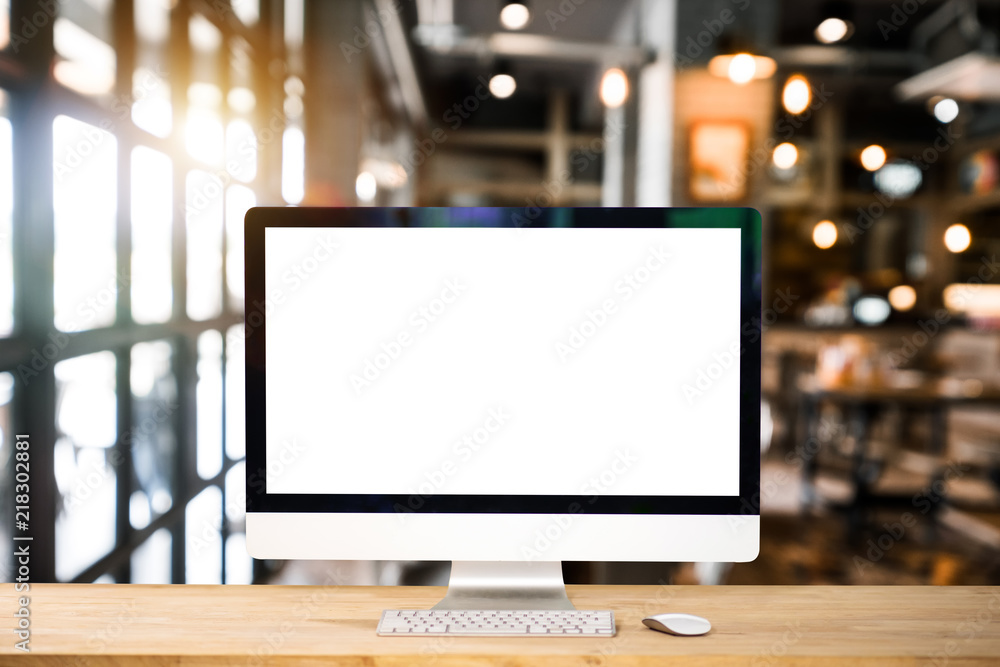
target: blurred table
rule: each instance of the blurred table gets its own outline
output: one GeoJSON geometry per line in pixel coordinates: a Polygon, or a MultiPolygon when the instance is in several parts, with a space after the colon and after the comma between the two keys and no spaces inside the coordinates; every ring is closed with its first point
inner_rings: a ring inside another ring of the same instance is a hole
{"type": "MultiPolygon", "coordinates": [[[[532,637],[377,637],[374,629],[384,608],[429,608],[445,594],[443,587],[279,586],[183,586],[32,584],[30,594],[30,654],[15,650],[13,633],[0,646],[0,664],[9,667],[37,665],[101,667],[138,664],[145,667],[201,665],[361,665],[398,667],[431,664],[441,667],[476,665],[617,666],[833,666],[877,667],[932,664],[965,667],[1000,664],[1000,590],[991,587],[701,586],[568,586],[569,597],[580,608],[609,608],[615,611],[617,636],[600,638],[532,637]],[[653,631],[640,624],[643,616],[671,611],[694,613],[710,619],[714,629],[701,637],[677,637],[653,631]]],[[[3,616],[12,619],[18,603],[12,584],[1,593],[3,616]]]]}
{"type": "MultiPolygon", "coordinates": [[[[823,403],[832,403],[844,409],[855,441],[852,455],[851,478],[853,488],[852,519],[858,519],[856,512],[877,504],[912,503],[912,496],[896,497],[873,493],[871,489],[881,462],[870,459],[869,449],[871,424],[889,408],[898,407],[907,412],[923,412],[931,418],[930,439],[924,443],[924,452],[943,460],[947,450],[948,412],[953,407],[964,405],[1000,405],[1000,388],[985,386],[977,380],[925,379],[903,383],[876,383],[823,386],[810,376],[801,385],[803,405],[802,409],[808,442],[820,442],[820,408],[823,403]]],[[[818,450],[806,458],[804,469],[806,502],[815,501],[815,480],[818,464],[818,450]]]]}

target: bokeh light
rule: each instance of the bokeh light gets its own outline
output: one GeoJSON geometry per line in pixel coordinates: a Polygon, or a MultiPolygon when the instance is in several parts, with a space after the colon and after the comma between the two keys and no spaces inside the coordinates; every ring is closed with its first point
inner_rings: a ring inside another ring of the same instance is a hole
{"type": "Polygon", "coordinates": [[[947,249],[953,253],[960,253],[967,249],[971,243],[971,234],[968,228],[962,224],[954,224],[947,228],[944,237],[944,242],[947,249]]]}
{"type": "Polygon", "coordinates": [[[782,104],[786,111],[793,114],[800,114],[808,107],[811,101],[811,91],[810,86],[806,78],[801,75],[794,75],[786,81],[782,94],[782,104]]]}
{"type": "Polygon", "coordinates": [[[772,160],[775,166],[781,169],[788,169],[792,167],[796,164],[798,157],[798,151],[795,145],[788,142],[777,145],[772,154],[772,160]]]}
{"type": "Polygon", "coordinates": [[[874,172],[882,167],[886,161],[886,152],[882,146],[875,144],[868,146],[862,150],[860,157],[861,163],[866,170],[874,172]]]}
{"type": "Polygon", "coordinates": [[[818,248],[827,249],[831,247],[835,244],[838,237],[838,233],[836,225],[831,220],[824,220],[817,223],[813,230],[812,238],[814,243],[818,248]]]}

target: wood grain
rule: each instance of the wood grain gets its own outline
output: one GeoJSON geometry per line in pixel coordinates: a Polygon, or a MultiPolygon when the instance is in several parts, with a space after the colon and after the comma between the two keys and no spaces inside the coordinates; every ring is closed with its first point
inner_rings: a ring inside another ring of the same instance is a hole
{"type": "MultiPolygon", "coordinates": [[[[579,608],[613,608],[619,632],[614,638],[383,638],[375,635],[376,622],[383,608],[428,608],[445,593],[439,587],[273,586],[174,586],[41,584],[30,587],[31,653],[15,650],[15,636],[7,630],[0,652],[0,665],[104,666],[337,665],[392,667],[427,664],[443,667],[458,665],[592,665],[684,665],[697,667],[738,665],[742,667],[860,665],[884,667],[959,667],[1000,664],[1000,589],[987,587],[713,587],[684,586],[569,586],[570,596],[579,608]],[[704,637],[679,638],[651,631],[640,624],[642,616],[669,611],[689,612],[709,618],[714,629],[704,637]]],[[[10,628],[18,596],[8,583],[0,596],[10,628]]]]}

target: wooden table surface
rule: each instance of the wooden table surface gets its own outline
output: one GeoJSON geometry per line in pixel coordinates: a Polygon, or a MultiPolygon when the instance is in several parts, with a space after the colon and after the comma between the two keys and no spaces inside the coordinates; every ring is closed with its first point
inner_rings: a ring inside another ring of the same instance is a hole
{"type": "MultiPolygon", "coordinates": [[[[68,665],[72,667],[99,667],[105,665],[350,665],[354,666],[465,665],[591,665],[738,665],[742,667],[856,665],[942,667],[1000,664],[1000,587],[829,587],[569,586],[570,597],[579,608],[613,608],[619,633],[613,638],[491,638],[377,637],[374,629],[383,608],[427,608],[443,596],[443,587],[181,586],[35,584],[30,590],[30,654],[15,649],[16,635],[4,629],[0,665],[68,665]],[[639,621],[644,615],[669,611],[695,613],[711,620],[714,630],[702,637],[676,637],[648,630],[639,621]]],[[[3,617],[11,628],[18,600],[12,584],[3,585],[3,617]]]]}

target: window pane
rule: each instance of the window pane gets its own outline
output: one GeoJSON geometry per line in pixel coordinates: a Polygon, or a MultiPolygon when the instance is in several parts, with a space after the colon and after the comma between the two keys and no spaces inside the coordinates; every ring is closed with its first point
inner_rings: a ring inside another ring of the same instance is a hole
{"type": "Polygon", "coordinates": [[[226,474],[225,485],[226,500],[225,517],[231,533],[226,542],[225,556],[226,560],[226,584],[250,584],[252,579],[252,561],[246,551],[245,528],[246,488],[245,463],[241,462],[233,466],[226,474]]]}
{"type": "Polygon", "coordinates": [[[196,320],[204,320],[220,315],[222,307],[223,184],[219,178],[205,171],[195,170],[188,173],[186,186],[187,246],[187,311],[190,318],[196,320]]]}
{"type": "Polygon", "coordinates": [[[57,397],[56,427],[57,439],[54,448],[54,475],[59,492],[60,504],[55,526],[56,548],[56,577],[64,581],[70,579],[111,550],[115,543],[116,494],[117,479],[113,463],[117,413],[115,377],[116,360],[112,352],[101,352],[59,362],[54,367],[57,397]]]}
{"type": "Polygon", "coordinates": [[[55,227],[54,290],[55,324],[62,331],[76,331],[110,325],[114,322],[117,292],[122,281],[116,273],[117,146],[115,136],[92,125],[64,116],[57,116],[53,123],[54,157],[54,217],[55,227]]]}
{"type": "MultiPolygon", "coordinates": [[[[11,461],[15,439],[11,426],[11,404],[13,399],[14,385],[14,376],[10,373],[0,373],[0,461],[11,461]]],[[[0,539],[4,540],[6,544],[11,544],[13,513],[4,511],[5,516],[0,515],[0,539]]],[[[10,574],[12,565],[10,550],[0,550],[0,576],[5,581],[12,581],[10,574]]],[[[14,481],[13,476],[5,473],[0,480],[0,497],[11,498],[13,494],[10,486],[14,481]]]]}
{"type": "Polygon", "coordinates": [[[222,35],[218,28],[207,19],[201,15],[195,14],[189,19],[189,37],[191,45],[197,54],[206,54],[213,55],[219,52],[222,41],[222,35]]]}
{"type": "Polygon", "coordinates": [[[304,28],[304,0],[285,0],[284,5],[284,34],[286,46],[291,50],[295,50],[301,47],[303,42],[304,28]]]}
{"type": "Polygon", "coordinates": [[[305,161],[304,136],[302,130],[296,127],[290,127],[284,130],[282,152],[282,195],[285,201],[290,204],[299,204],[304,197],[304,169],[305,161]]]}
{"type": "Polygon", "coordinates": [[[256,24],[259,19],[259,0],[232,0],[232,6],[235,13],[242,23],[249,26],[256,24]]]}
{"type": "Polygon", "coordinates": [[[170,97],[170,88],[165,78],[149,67],[138,67],[133,74],[133,96],[135,100],[132,109],[132,119],[137,126],[159,137],[168,137],[172,128],[172,107],[170,97]]]}
{"type": "Polygon", "coordinates": [[[189,107],[185,129],[185,142],[188,152],[193,158],[214,166],[221,166],[225,155],[225,134],[220,114],[223,94],[219,85],[219,80],[222,34],[212,23],[202,16],[196,14],[189,20],[189,36],[193,52],[191,62],[191,85],[188,90],[189,107]]]}
{"type": "Polygon", "coordinates": [[[134,529],[139,530],[148,526],[151,521],[150,500],[146,493],[140,489],[132,493],[130,497],[129,510],[130,523],[134,529]]]}
{"type": "Polygon", "coordinates": [[[227,246],[226,263],[229,306],[233,311],[240,312],[244,307],[244,221],[247,211],[256,204],[256,196],[250,188],[240,185],[233,185],[228,188],[226,199],[226,242],[227,246]]]}
{"type": "MultiPolygon", "coordinates": [[[[0,336],[9,336],[13,329],[13,269],[12,236],[13,183],[12,158],[12,130],[7,111],[7,94],[0,88],[0,336]]],[[[0,0],[0,10],[6,10],[6,5],[0,0]]]]}
{"type": "Polygon", "coordinates": [[[229,536],[226,541],[225,557],[226,561],[226,584],[250,584],[252,580],[252,560],[248,554],[246,546],[246,537],[244,533],[237,533],[229,536]]]}
{"type": "Polygon", "coordinates": [[[229,123],[226,134],[226,162],[227,170],[237,179],[244,182],[250,182],[256,177],[257,167],[257,140],[253,129],[249,122],[238,119],[229,123]]]}
{"type": "Polygon", "coordinates": [[[0,0],[0,49],[4,48],[9,44],[10,38],[10,30],[9,19],[10,15],[9,8],[9,0],[0,0]]]}
{"type": "Polygon", "coordinates": [[[134,0],[134,19],[136,31],[139,41],[148,44],[164,44],[168,40],[170,27],[169,14],[171,4],[170,0],[134,0]]]}
{"type": "Polygon", "coordinates": [[[166,154],[141,146],[132,151],[132,226],[131,287],[132,317],[138,323],[164,322],[170,318],[173,300],[171,258],[173,194],[172,181],[172,162],[166,154]]]}
{"type": "Polygon", "coordinates": [[[209,165],[222,165],[224,150],[224,135],[222,123],[219,114],[214,110],[193,106],[189,109],[185,131],[186,147],[190,156],[209,165]]]}
{"type": "Polygon", "coordinates": [[[185,583],[202,584],[222,584],[222,544],[221,534],[222,516],[222,493],[219,487],[213,486],[207,488],[188,503],[186,510],[186,566],[185,583]]]}
{"type": "MultiPolygon", "coordinates": [[[[56,80],[84,95],[101,96],[110,94],[114,88],[116,72],[116,55],[111,45],[77,23],[66,18],[61,17],[56,19],[53,28],[53,37],[55,50],[58,55],[53,72],[56,80]]],[[[71,6],[75,3],[66,3],[71,6]]]]}
{"type": "Polygon", "coordinates": [[[131,351],[130,381],[132,393],[134,424],[130,440],[135,478],[142,496],[133,497],[129,515],[140,521],[148,516],[151,521],[171,508],[173,499],[172,492],[176,482],[173,475],[177,447],[172,423],[177,407],[177,387],[171,366],[171,345],[164,341],[135,344],[131,351]],[[145,507],[139,505],[143,501],[149,504],[145,507]]]}
{"type": "Polygon", "coordinates": [[[232,532],[245,532],[246,504],[246,486],[247,482],[245,470],[245,460],[233,465],[227,473],[225,479],[226,502],[225,513],[229,527],[232,532]]]}
{"type": "Polygon", "coordinates": [[[142,545],[133,552],[131,559],[131,583],[140,584],[171,584],[171,556],[172,536],[167,528],[162,528],[153,533],[142,545]]]}
{"type": "Polygon", "coordinates": [[[223,456],[223,446],[222,423],[223,416],[222,335],[219,331],[210,330],[202,333],[198,339],[197,386],[197,472],[204,480],[214,477],[222,470],[223,456]]]}
{"type": "Polygon", "coordinates": [[[232,327],[228,330],[226,338],[226,437],[226,454],[230,459],[239,460],[245,456],[245,369],[244,365],[245,345],[244,325],[240,324],[232,327]]]}
{"type": "Polygon", "coordinates": [[[157,136],[168,137],[172,128],[172,108],[167,73],[162,64],[169,61],[168,42],[170,34],[170,0],[134,0],[134,19],[137,39],[136,68],[133,74],[133,97],[132,118],[137,126],[157,136]]]}

